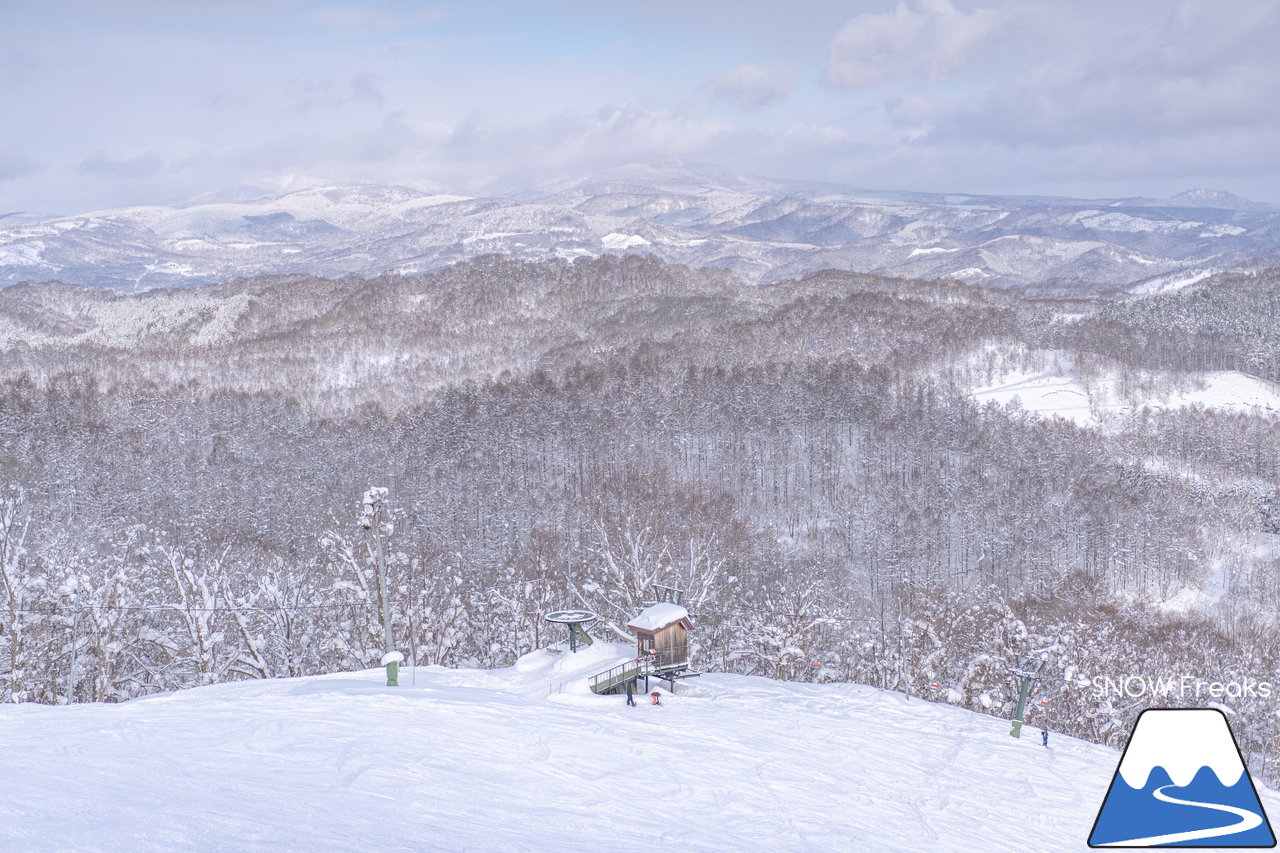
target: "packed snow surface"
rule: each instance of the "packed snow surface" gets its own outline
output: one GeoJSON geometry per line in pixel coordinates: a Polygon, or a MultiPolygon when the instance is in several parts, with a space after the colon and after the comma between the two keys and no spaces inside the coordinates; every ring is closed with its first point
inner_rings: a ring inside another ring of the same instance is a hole
{"type": "MultiPolygon", "coordinates": [[[[0,705],[0,772],[6,784],[0,812],[0,849],[30,851],[527,851],[570,850],[653,851],[1082,851],[1119,759],[1118,751],[1055,735],[1045,750],[1036,731],[1015,741],[1006,721],[859,685],[781,683],[761,678],[710,674],[684,683],[659,706],[589,693],[585,678],[631,656],[631,647],[599,642],[577,654],[535,652],[508,669],[489,671],[424,667],[402,669],[399,688],[386,687],[382,670],[212,686],[111,705],[0,705]]],[[[1263,805],[1280,814],[1280,800],[1264,790],[1263,805]]]]}

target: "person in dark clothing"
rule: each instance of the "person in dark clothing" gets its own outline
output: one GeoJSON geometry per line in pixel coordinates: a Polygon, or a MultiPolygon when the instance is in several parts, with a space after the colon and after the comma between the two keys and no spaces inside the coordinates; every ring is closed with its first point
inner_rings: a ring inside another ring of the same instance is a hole
{"type": "Polygon", "coordinates": [[[1049,735],[1048,731],[1046,729],[1042,729],[1042,742],[1044,747],[1047,748],[1048,745],[1049,735]]]}
{"type": "Polygon", "coordinates": [[[626,689],[627,705],[632,706],[636,705],[633,694],[634,682],[635,681],[629,680],[626,683],[626,689]]]}

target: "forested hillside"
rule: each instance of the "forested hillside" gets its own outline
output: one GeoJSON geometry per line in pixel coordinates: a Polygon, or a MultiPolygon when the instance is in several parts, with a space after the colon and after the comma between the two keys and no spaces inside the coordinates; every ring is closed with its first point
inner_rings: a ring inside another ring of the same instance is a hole
{"type": "MultiPolygon", "coordinates": [[[[1045,649],[1051,665],[1033,720],[1095,741],[1117,743],[1146,701],[1097,697],[1090,679],[1131,675],[1280,679],[1277,574],[1280,569],[1280,416],[1164,403],[1171,390],[1204,382],[1203,371],[1232,370],[1277,383],[1277,272],[1215,278],[1178,292],[1116,301],[1056,302],[970,286],[828,272],[763,287],[642,257],[604,257],[572,263],[479,258],[431,275],[332,280],[284,276],[131,296],[59,285],[18,285],[0,291],[0,694],[11,701],[104,701],[226,679],[308,674],[375,664],[382,653],[380,601],[357,511],[368,486],[387,486],[394,511],[391,600],[397,643],[413,662],[495,667],[559,636],[541,618],[553,607],[586,606],[617,622],[633,614],[655,580],[688,589],[700,667],[785,678],[850,680],[1007,715],[1017,688],[1005,669],[1015,654],[1045,649]],[[1129,408],[1084,424],[975,400],[971,393],[1013,373],[1064,372],[1111,389],[1129,408]]],[[[1246,756],[1257,774],[1280,779],[1276,718],[1254,699],[1223,700],[1248,719],[1246,756]]]]}

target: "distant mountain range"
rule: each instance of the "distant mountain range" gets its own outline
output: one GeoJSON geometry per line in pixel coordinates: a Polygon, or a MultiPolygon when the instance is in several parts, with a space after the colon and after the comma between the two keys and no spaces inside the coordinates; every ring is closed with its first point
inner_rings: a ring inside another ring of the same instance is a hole
{"type": "Polygon", "coordinates": [[[497,253],[529,259],[572,258],[611,253],[652,253],[669,262],[730,269],[750,282],[776,281],[827,268],[913,278],[950,278],[1002,287],[1071,293],[1161,289],[1280,253],[1280,209],[1216,191],[1194,190],[1169,198],[1084,200],[1052,197],[1010,197],[869,191],[839,185],[760,178],[714,166],[677,161],[615,168],[595,175],[486,198],[432,193],[399,186],[345,186],[316,188],[248,201],[207,201],[183,205],[130,207],[63,216],[0,215],[0,286],[26,281],[56,281],[134,291],[182,286],[264,274],[303,273],[331,276],[427,272],[473,256],[497,253]]]}

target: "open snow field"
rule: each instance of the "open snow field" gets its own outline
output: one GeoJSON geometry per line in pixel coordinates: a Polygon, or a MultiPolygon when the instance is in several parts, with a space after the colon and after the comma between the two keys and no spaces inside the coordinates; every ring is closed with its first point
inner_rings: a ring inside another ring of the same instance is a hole
{"type": "Polygon", "coordinates": [[[1145,406],[1153,409],[1174,408],[1197,405],[1226,412],[1272,415],[1280,414],[1280,393],[1272,384],[1248,375],[1232,371],[1205,372],[1194,379],[1184,379],[1166,395],[1138,401],[1125,399],[1118,390],[1119,380],[1113,377],[1097,380],[1090,387],[1071,371],[1009,372],[997,384],[972,390],[969,395],[981,403],[993,401],[1002,405],[1016,399],[1023,410],[1039,415],[1061,417],[1083,426],[1097,425],[1100,418],[1129,413],[1145,406]]]}
{"type": "MultiPolygon", "coordinates": [[[[385,687],[383,671],[219,685],[110,705],[0,705],[0,851],[519,851],[523,850],[696,851],[1082,851],[1120,753],[1057,735],[1045,751],[1034,728],[1014,741],[1005,721],[862,686],[785,683],[734,675],[708,675],[686,682],[659,707],[590,693],[584,678],[628,655],[628,647],[598,643],[577,655],[534,652],[511,668],[493,671],[405,668],[398,688],[385,687]]],[[[1280,814],[1280,798],[1266,790],[1262,802],[1272,815],[1280,814]]]]}

